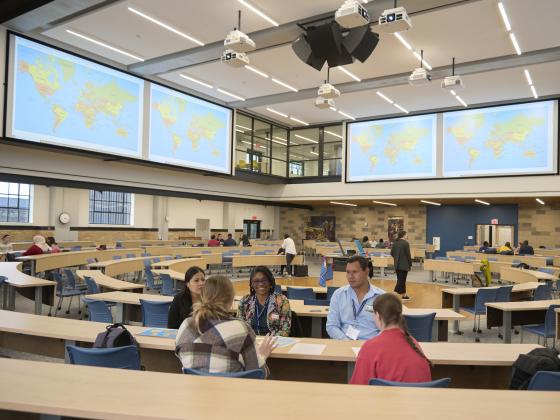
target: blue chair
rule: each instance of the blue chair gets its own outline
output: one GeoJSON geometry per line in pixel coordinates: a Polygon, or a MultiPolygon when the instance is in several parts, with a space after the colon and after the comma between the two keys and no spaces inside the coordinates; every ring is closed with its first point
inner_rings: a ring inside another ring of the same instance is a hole
{"type": "Polygon", "coordinates": [[[184,257],[181,255],[177,254],[176,256],[175,254],[175,259],[181,259],[184,257]]]}
{"type": "Polygon", "coordinates": [[[446,260],[447,262],[448,258],[447,257],[441,256],[436,256],[436,258],[434,259],[439,260],[446,260]]]}
{"type": "Polygon", "coordinates": [[[281,294],[282,293],[282,289],[281,285],[277,285],[279,284],[275,285],[275,287],[274,292],[277,293],[281,294]]]}
{"type": "Polygon", "coordinates": [[[551,283],[550,281],[543,284],[540,284],[535,290],[533,296],[533,301],[544,300],[548,300],[552,299],[552,281],[551,283]]]}
{"type": "Polygon", "coordinates": [[[144,259],[143,262],[144,268],[147,269],[151,269],[151,260],[149,259],[144,259]]]}
{"type": "Polygon", "coordinates": [[[82,247],[80,246],[72,246],[71,249],[72,252],[77,251],[81,251],[82,247]]]}
{"type": "MultiPolygon", "coordinates": [[[[57,271],[53,271],[52,274],[56,282],[56,296],[59,297],[54,316],[56,317],[57,313],[61,309],[64,298],[71,297],[65,314],[69,314],[72,301],[73,297],[83,295],[84,291],[79,289],[71,288],[64,284],[62,277],[57,271]]],[[[78,309],[78,314],[81,314],[81,303],[79,300],[78,309]]]]}
{"type": "Polygon", "coordinates": [[[162,295],[169,296],[173,296],[178,292],[174,287],[174,282],[170,275],[168,274],[160,274],[159,278],[162,282],[162,286],[160,292],[162,295]]]}
{"type": "Polygon", "coordinates": [[[65,347],[68,354],[68,359],[70,364],[124,369],[137,370],[141,370],[140,359],[137,347],[133,345],[111,348],[83,348],[69,345],[65,347]]]}
{"type": "Polygon", "coordinates": [[[255,254],[253,255],[265,255],[267,254],[263,251],[255,251],[255,254]]]}
{"type": "Polygon", "coordinates": [[[301,300],[307,300],[307,299],[311,300],[316,299],[315,293],[314,293],[312,288],[300,288],[288,287],[287,290],[287,295],[288,299],[301,300]]]}
{"type": "Polygon", "coordinates": [[[171,256],[168,256],[164,257],[165,262],[166,261],[169,261],[173,259],[173,257],[171,256]]]}
{"type": "Polygon", "coordinates": [[[462,307],[462,309],[474,315],[475,317],[473,332],[475,332],[475,342],[480,342],[478,335],[481,331],[480,328],[480,324],[481,316],[486,314],[486,303],[494,302],[496,298],[497,289],[491,288],[480,288],[477,292],[475,299],[474,307],[462,307]],[[477,323],[477,316],[478,318],[478,326],[477,323]]]}
{"type": "Polygon", "coordinates": [[[119,260],[123,258],[119,255],[115,255],[113,256],[112,257],[113,260],[119,260]]]}
{"type": "Polygon", "coordinates": [[[87,306],[88,310],[88,314],[89,320],[94,322],[113,323],[113,318],[110,310],[108,306],[104,301],[100,301],[86,298],[83,298],[84,302],[87,306]]]}
{"type": "Polygon", "coordinates": [[[143,257],[147,257],[152,256],[150,255],[152,254],[145,252],[140,255],[143,257]]]}
{"type": "Polygon", "coordinates": [[[100,290],[98,285],[93,278],[86,276],[84,279],[87,289],[87,294],[95,294],[100,293],[100,290]]]}
{"type": "Polygon", "coordinates": [[[97,262],[99,261],[95,258],[88,258],[87,260],[87,264],[92,264],[97,262]]]}
{"type": "Polygon", "coordinates": [[[157,263],[161,261],[162,260],[158,257],[154,257],[153,259],[152,257],[152,263],[157,263]]]}
{"type": "Polygon", "coordinates": [[[141,308],[142,312],[142,320],[143,326],[147,327],[160,328],[167,328],[169,308],[172,302],[157,302],[140,299],[141,308]]]}
{"type": "Polygon", "coordinates": [[[151,269],[146,267],[144,271],[145,275],[145,281],[146,289],[149,290],[151,289],[156,290],[161,290],[162,286],[162,285],[161,281],[156,281],[154,277],[154,275],[151,269]]]}
{"type": "Polygon", "coordinates": [[[64,269],[64,272],[66,276],[67,280],[67,286],[72,289],[78,289],[84,291],[84,293],[87,288],[88,287],[84,284],[80,285],[77,285],[76,278],[73,272],[69,269],[64,269]]]}
{"type": "Polygon", "coordinates": [[[136,254],[126,254],[126,258],[136,258],[136,254]]]}
{"type": "Polygon", "coordinates": [[[451,382],[451,378],[444,378],[428,382],[410,383],[399,382],[391,381],[375,378],[369,380],[369,385],[382,386],[412,387],[438,388],[447,388],[451,382]]]}
{"type": "Polygon", "coordinates": [[[521,335],[521,343],[523,343],[523,332],[527,331],[537,335],[539,344],[540,344],[540,337],[544,338],[545,347],[548,343],[548,338],[553,338],[553,341],[555,336],[556,322],[555,309],[560,307],[560,305],[550,305],[547,310],[545,316],[545,320],[544,324],[522,326],[521,335]]]}
{"type": "Polygon", "coordinates": [[[251,254],[251,250],[241,250],[240,255],[249,255],[251,254]]]}
{"type": "Polygon", "coordinates": [[[183,368],[182,370],[184,374],[187,374],[199,376],[227,377],[234,378],[257,379],[266,379],[266,373],[264,369],[257,369],[245,371],[236,372],[212,373],[205,371],[188,368],[183,368]]]}
{"type": "Polygon", "coordinates": [[[404,315],[409,333],[419,342],[432,342],[432,328],[436,313],[430,313],[423,315],[404,315]]]}
{"type": "Polygon", "coordinates": [[[328,287],[327,288],[327,294],[326,299],[330,301],[334,292],[340,287],[330,286],[328,287]]]}
{"type": "Polygon", "coordinates": [[[541,391],[560,391],[560,372],[544,371],[537,371],[533,376],[528,386],[528,390],[541,391]]]}
{"type": "Polygon", "coordinates": [[[316,299],[304,299],[304,305],[326,306],[329,306],[330,302],[328,300],[316,299]]]}
{"type": "Polygon", "coordinates": [[[537,271],[545,273],[552,275],[553,275],[555,270],[551,268],[541,268],[543,267],[539,268],[538,267],[537,271]]]}
{"type": "Polygon", "coordinates": [[[115,246],[117,248],[123,248],[123,243],[120,241],[116,241],[115,246]]]}

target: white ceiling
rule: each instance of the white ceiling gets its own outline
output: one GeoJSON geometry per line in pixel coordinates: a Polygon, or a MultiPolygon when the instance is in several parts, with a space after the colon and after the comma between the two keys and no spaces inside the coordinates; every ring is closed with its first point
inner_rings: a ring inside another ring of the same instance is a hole
{"type": "MultiPolygon", "coordinates": [[[[195,1],[191,0],[132,0],[120,2],[65,22],[42,33],[46,36],[126,65],[138,62],[133,59],[90,43],[67,33],[68,28],[147,59],[153,59],[164,55],[197,47],[197,45],[130,12],[127,8],[133,7],[162,21],[206,43],[220,41],[237,24],[237,10],[243,10],[242,29],[246,34],[273,26],[234,0],[195,1]]],[[[514,50],[499,14],[496,0],[478,0],[413,16],[413,28],[402,35],[416,49],[424,49],[426,59],[433,67],[448,66],[453,56],[460,63],[514,55],[514,50]]],[[[291,92],[289,90],[244,68],[235,69],[214,61],[159,75],[163,79],[225,102],[237,102],[233,98],[179,77],[183,73],[248,99],[291,92]]],[[[557,21],[560,14],[560,0],[502,0],[523,53],[560,46],[560,31],[557,21]]],[[[474,104],[532,97],[523,74],[524,67],[468,75],[464,77],[466,88],[459,93],[467,103],[474,104]]],[[[318,72],[298,59],[288,45],[249,53],[252,66],[300,90],[319,87],[327,72],[318,72]]],[[[345,67],[363,80],[406,73],[419,65],[418,61],[393,35],[381,34],[380,44],[365,63],[356,62],[345,67]]],[[[439,87],[439,80],[427,86],[417,87],[402,85],[385,88],[381,91],[411,112],[459,105],[457,100],[439,87]]],[[[303,1],[299,0],[249,0],[256,6],[280,24],[300,20],[336,9],[344,0],[303,1]]],[[[344,94],[336,100],[337,108],[357,118],[381,116],[400,112],[370,90],[344,94]]],[[[312,124],[346,119],[340,113],[314,108],[312,99],[298,100],[296,93],[293,99],[272,103],[268,106],[312,124]]],[[[540,95],[560,94],[560,61],[529,66],[537,90],[540,95]]],[[[297,126],[297,122],[269,113],[264,105],[249,110],[286,125],[297,126]]],[[[335,84],[354,82],[351,78],[337,69],[331,69],[331,81],[335,84]]]]}

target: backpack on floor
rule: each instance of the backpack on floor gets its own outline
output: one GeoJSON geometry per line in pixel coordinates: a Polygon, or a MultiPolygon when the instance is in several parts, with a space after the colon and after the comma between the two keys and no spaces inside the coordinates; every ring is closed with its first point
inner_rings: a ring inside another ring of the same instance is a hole
{"type": "Polygon", "coordinates": [[[121,347],[125,346],[134,345],[138,348],[138,343],[130,332],[125,328],[123,324],[115,323],[106,327],[106,331],[102,332],[98,334],[93,345],[93,348],[108,348],[121,347]]]}

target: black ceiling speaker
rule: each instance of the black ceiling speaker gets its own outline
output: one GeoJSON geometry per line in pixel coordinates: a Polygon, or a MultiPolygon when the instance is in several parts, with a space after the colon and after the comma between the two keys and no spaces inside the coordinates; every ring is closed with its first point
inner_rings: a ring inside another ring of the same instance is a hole
{"type": "Polygon", "coordinates": [[[306,34],[303,34],[295,40],[292,44],[292,48],[295,53],[303,62],[320,71],[324,64],[325,60],[318,57],[313,54],[311,47],[308,42],[306,34]]]}
{"type": "Polygon", "coordinates": [[[361,62],[366,61],[375,49],[379,41],[379,35],[371,30],[368,25],[363,25],[365,26],[350,29],[348,33],[343,40],[343,45],[350,54],[361,62]]]}

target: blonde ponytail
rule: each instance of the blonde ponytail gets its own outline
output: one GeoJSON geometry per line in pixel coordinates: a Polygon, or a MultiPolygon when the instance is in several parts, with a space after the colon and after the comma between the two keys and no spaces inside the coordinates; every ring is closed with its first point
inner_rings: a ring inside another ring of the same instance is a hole
{"type": "Polygon", "coordinates": [[[193,307],[193,314],[191,326],[200,334],[202,334],[202,326],[208,319],[227,319],[231,317],[230,310],[234,296],[234,291],[232,283],[227,276],[216,275],[206,279],[201,295],[200,302],[195,303],[193,307]]]}

